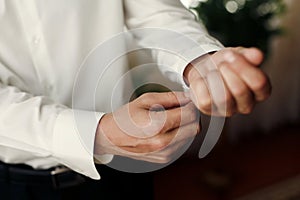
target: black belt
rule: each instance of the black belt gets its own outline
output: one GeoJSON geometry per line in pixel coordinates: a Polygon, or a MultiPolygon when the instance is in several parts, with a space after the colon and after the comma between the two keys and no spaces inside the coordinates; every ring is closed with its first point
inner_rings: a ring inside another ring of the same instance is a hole
{"type": "Polygon", "coordinates": [[[3,182],[9,183],[22,184],[30,186],[44,186],[51,187],[54,189],[62,189],[79,185],[85,182],[85,177],[65,167],[58,167],[52,168],[48,170],[36,170],[30,167],[25,165],[21,165],[7,164],[0,162],[0,181],[3,182]]]}

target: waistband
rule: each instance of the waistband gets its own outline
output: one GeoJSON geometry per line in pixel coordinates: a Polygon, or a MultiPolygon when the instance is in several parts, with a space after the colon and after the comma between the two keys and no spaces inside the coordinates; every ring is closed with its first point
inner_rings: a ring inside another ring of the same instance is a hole
{"type": "Polygon", "coordinates": [[[40,186],[51,187],[54,189],[62,189],[71,187],[79,185],[85,182],[86,178],[84,176],[73,171],[68,168],[62,166],[58,167],[51,168],[46,170],[36,170],[29,166],[21,164],[7,164],[0,161],[0,181],[2,182],[20,184],[31,186],[40,186]]]}

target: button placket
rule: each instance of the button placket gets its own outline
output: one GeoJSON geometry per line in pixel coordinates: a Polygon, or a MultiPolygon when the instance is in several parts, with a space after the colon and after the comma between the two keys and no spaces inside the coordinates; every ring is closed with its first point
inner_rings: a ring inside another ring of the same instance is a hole
{"type": "Polygon", "coordinates": [[[34,0],[28,0],[24,1],[20,0],[15,2],[18,9],[20,15],[20,19],[22,22],[24,27],[23,28],[26,35],[32,58],[34,65],[39,81],[41,85],[41,89],[43,89],[47,95],[53,91],[53,84],[49,83],[51,82],[53,83],[55,79],[55,75],[53,71],[53,67],[51,61],[47,47],[47,44],[44,37],[41,19],[40,19],[36,5],[34,0]]]}
{"type": "Polygon", "coordinates": [[[40,43],[41,37],[38,35],[36,35],[34,36],[32,42],[33,40],[33,44],[38,45],[40,43]]]}
{"type": "Polygon", "coordinates": [[[6,7],[5,2],[5,0],[0,0],[0,16],[4,14],[5,12],[6,7]]]}

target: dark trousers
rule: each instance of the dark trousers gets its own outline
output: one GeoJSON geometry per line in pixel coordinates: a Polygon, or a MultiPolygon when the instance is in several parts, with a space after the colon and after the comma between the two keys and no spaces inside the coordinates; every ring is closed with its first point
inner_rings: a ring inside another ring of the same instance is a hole
{"type": "Polygon", "coordinates": [[[52,187],[40,185],[30,186],[31,185],[11,183],[0,181],[0,199],[3,200],[68,200],[94,200],[116,200],[120,199],[129,200],[153,200],[153,188],[152,175],[148,173],[144,174],[136,174],[117,171],[104,165],[99,165],[97,168],[101,176],[101,180],[93,180],[87,177],[85,182],[77,186],[61,189],[55,189],[52,187]]]}

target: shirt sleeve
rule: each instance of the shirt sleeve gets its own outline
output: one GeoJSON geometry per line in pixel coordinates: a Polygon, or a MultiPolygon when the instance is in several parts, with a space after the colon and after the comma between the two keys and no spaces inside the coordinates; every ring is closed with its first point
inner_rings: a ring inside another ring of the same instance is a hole
{"type": "MultiPolygon", "coordinates": [[[[57,103],[45,96],[37,96],[21,91],[15,87],[6,85],[0,82],[0,145],[4,152],[1,152],[0,159],[8,163],[21,163],[30,164],[36,168],[47,168],[47,162],[34,166],[34,160],[50,160],[66,166],[75,171],[95,179],[99,179],[100,177],[95,167],[94,162],[93,154],[95,134],[98,122],[103,114],[89,111],[74,110],[57,103]]],[[[104,156],[100,160],[105,163],[111,160],[111,156],[104,156]]]]}
{"type": "Polygon", "coordinates": [[[158,63],[160,70],[169,78],[173,81],[180,82],[184,87],[183,73],[186,66],[193,60],[205,54],[222,49],[223,45],[218,41],[207,33],[207,31],[201,22],[196,21],[195,15],[185,8],[179,0],[124,0],[124,7],[126,15],[126,24],[129,30],[138,29],[142,29],[145,31],[133,31],[133,33],[138,42],[138,45],[147,48],[153,49],[153,57],[158,63]]]}

